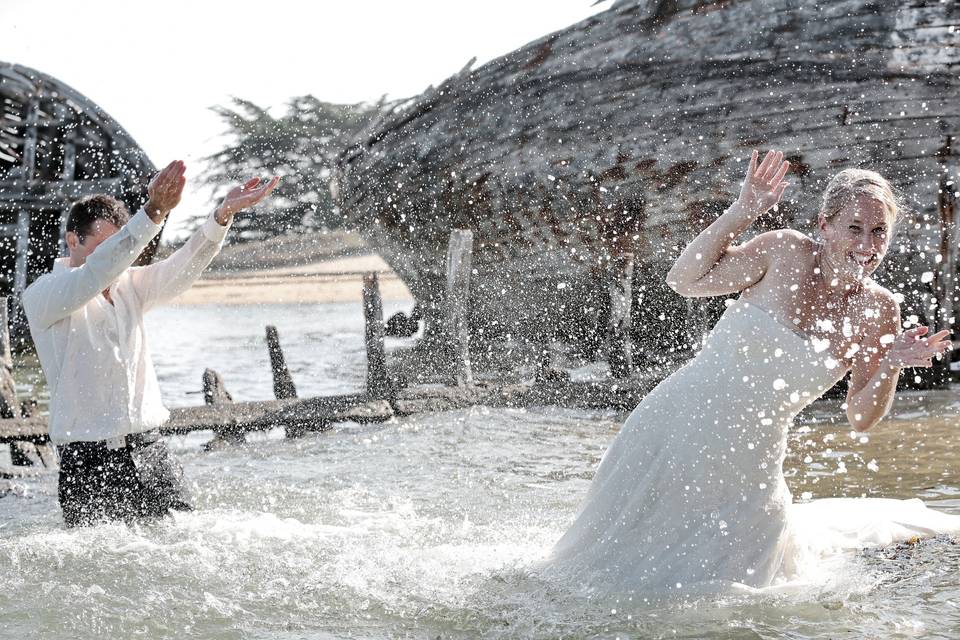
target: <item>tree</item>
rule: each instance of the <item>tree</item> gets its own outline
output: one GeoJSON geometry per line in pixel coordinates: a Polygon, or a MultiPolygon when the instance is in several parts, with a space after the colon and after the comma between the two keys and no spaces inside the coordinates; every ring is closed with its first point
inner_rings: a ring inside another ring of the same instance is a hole
{"type": "Polygon", "coordinates": [[[235,223],[240,233],[232,236],[241,240],[262,238],[294,231],[307,231],[341,226],[339,211],[330,194],[329,183],[337,154],[348,144],[349,140],[386,106],[383,100],[373,104],[334,104],[309,95],[291,98],[285,114],[275,118],[267,109],[246,100],[234,98],[231,105],[212,108],[228,125],[227,135],[233,143],[205,159],[209,165],[200,178],[209,186],[229,184],[253,175],[281,175],[281,184],[265,205],[271,215],[241,217],[235,223]]]}

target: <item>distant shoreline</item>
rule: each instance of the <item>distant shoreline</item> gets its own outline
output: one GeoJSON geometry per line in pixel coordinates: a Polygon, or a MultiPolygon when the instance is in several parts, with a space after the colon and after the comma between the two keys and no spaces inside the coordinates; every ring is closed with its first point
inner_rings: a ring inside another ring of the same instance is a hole
{"type": "Polygon", "coordinates": [[[362,300],[362,280],[364,272],[378,272],[381,294],[385,300],[414,300],[402,281],[378,255],[364,255],[325,260],[301,266],[243,270],[209,271],[186,292],[168,304],[175,306],[189,306],[207,304],[235,305],[346,302],[358,302],[362,300]]]}

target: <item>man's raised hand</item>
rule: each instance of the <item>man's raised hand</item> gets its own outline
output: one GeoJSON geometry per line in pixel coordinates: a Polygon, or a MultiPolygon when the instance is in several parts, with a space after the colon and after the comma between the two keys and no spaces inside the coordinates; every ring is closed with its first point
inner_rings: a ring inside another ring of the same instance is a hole
{"type": "Polygon", "coordinates": [[[230,190],[221,202],[215,213],[215,218],[220,225],[227,225],[237,212],[255,205],[267,197],[279,183],[280,179],[277,175],[264,183],[259,177],[254,177],[245,183],[230,190]]]}
{"type": "Polygon", "coordinates": [[[172,162],[154,176],[148,186],[148,201],[145,206],[147,214],[155,224],[161,224],[168,214],[180,201],[185,183],[185,164],[181,161],[177,160],[172,162]]]}

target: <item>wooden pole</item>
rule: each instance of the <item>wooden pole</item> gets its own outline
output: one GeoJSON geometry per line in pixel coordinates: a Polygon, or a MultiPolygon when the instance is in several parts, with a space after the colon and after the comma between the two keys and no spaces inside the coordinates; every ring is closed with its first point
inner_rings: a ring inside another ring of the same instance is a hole
{"type": "Polygon", "coordinates": [[[609,298],[610,311],[607,330],[608,336],[608,363],[611,375],[616,378],[630,377],[632,370],[632,346],[630,332],[631,326],[632,288],[634,261],[632,253],[623,253],[611,258],[610,263],[607,291],[609,298]]]}
{"type": "Polygon", "coordinates": [[[202,378],[204,400],[206,405],[211,406],[217,406],[225,403],[234,402],[232,396],[226,388],[222,376],[215,370],[209,368],[204,371],[202,378]]]}
{"type": "Polygon", "coordinates": [[[371,272],[364,275],[363,282],[363,301],[365,324],[365,337],[367,360],[367,391],[371,397],[380,398],[389,393],[390,387],[386,367],[384,336],[383,308],[377,273],[371,272]]]}
{"type": "Polygon", "coordinates": [[[451,232],[448,247],[446,267],[447,280],[446,284],[447,324],[447,332],[450,338],[452,349],[452,360],[453,381],[458,386],[470,385],[473,381],[469,351],[469,296],[472,261],[473,231],[456,229],[451,232]]]}
{"type": "Polygon", "coordinates": [[[15,250],[15,260],[13,284],[13,293],[15,298],[19,300],[27,283],[28,256],[29,242],[29,232],[31,215],[29,211],[23,210],[18,213],[15,250]]]}
{"type": "MultiPolygon", "coordinates": [[[[75,133],[76,129],[72,128],[64,145],[64,150],[63,165],[61,173],[61,180],[65,182],[71,181],[75,178],[76,156],[76,150],[75,133]]],[[[59,246],[61,255],[66,257],[67,253],[65,236],[68,219],[69,207],[65,207],[61,212],[60,221],[60,231],[59,246]]]]}
{"type": "MultiPolygon", "coordinates": [[[[955,194],[960,188],[960,166],[952,149],[954,141],[953,136],[947,136],[938,154],[942,169],[938,192],[938,209],[940,220],[940,247],[941,265],[936,275],[935,290],[938,306],[934,318],[936,330],[946,329],[952,332],[955,328],[956,301],[957,289],[956,285],[957,263],[957,223],[956,219],[957,199],[955,194]]],[[[949,351],[942,359],[933,361],[932,371],[933,383],[938,386],[948,384],[951,378],[950,367],[951,358],[949,351]]]]}
{"type": "MultiPolygon", "coordinates": [[[[22,417],[21,406],[17,395],[13,373],[13,365],[10,336],[8,307],[10,298],[3,296],[0,300],[0,418],[15,419],[22,417]]],[[[10,449],[11,463],[15,466],[30,466],[41,462],[37,448],[32,442],[10,442],[10,449]]]]}
{"type": "MultiPolygon", "coordinates": [[[[13,286],[13,294],[17,304],[20,304],[21,295],[27,284],[28,272],[29,233],[31,218],[30,210],[25,209],[19,211],[17,219],[17,229],[13,286]]],[[[20,168],[22,178],[27,181],[32,181],[35,176],[35,170],[38,139],[38,126],[40,107],[39,98],[35,97],[30,100],[24,135],[24,143],[20,168]]]]}
{"type": "MultiPolygon", "coordinates": [[[[233,400],[232,396],[226,388],[222,376],[214,369],[206,368],[202,376],[203,394],[205,405],[213,407],[217,407],[232,404],[233,400]]],[[[204,450],[209,451],[222,448],[226,445],[237,445],[245,443],[245,434],[241,431],[231,428],[214,428],[215,437],[204,445],[204,450]]]]}
{"type": "Polygon", "coordinates": [[[0,297],[0,418],[14,418],[19,417],[19,405],[13,375],[13,365],[11,349],[8,308],[9,304],[9,297],[0,297]]]}
{"type": "Polygon", "coordinates": [[[297,392],[285,361],[284,355],[280,344],[277,330],[275,326],[270,325],[266,326],[266,336],[273,378],[274,396],[279,399],[297,398],[297,392]]]}

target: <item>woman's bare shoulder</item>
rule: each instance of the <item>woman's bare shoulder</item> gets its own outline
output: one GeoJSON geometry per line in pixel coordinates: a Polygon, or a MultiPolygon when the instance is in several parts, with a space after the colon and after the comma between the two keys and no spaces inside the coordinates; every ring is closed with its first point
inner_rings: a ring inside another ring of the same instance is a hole
{"type": "Polygon", "coordinates": [[[764,232],[768,247],[775,250],[774,255],[777,263],[783,263],[796,264],[796,260],[801,257],[810,256],[817,246],[816,242],[806,234],[797,230],[788,228],[783,228],[764,232]]]}
{"type": "Polygon", "coordinates": [[[878,283],[871,278],[866,283],[864,290],[868,304],[871,304],[879,308],[882,317],[889,314],[896,314],[898,318],[900,312],[899,301],[901,297],[891,291],[878,283]]]}

